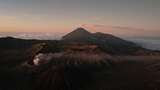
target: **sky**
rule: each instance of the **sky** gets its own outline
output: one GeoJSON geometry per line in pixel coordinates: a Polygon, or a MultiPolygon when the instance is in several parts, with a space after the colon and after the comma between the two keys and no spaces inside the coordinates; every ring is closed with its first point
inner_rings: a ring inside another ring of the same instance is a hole
{"type": "Polygon", "coordinates": [[[87,29],[92,32],[102,32],[109,33],[117,35],[126,36],[131,36],[136,37],[140,36],[149,37],[159,37],[160,31],[160,0],[0,0],[0,32],[40,32],[65,33],[69,32],[78,27],[83,27],[87,29]]]}

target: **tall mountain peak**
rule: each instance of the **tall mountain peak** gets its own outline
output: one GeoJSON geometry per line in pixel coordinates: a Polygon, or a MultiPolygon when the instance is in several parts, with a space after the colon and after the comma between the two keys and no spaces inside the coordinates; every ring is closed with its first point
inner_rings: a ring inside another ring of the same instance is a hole
{"type": "Polygon", "coordinates": [[[105,49],[105,51],[109,52],[110,53],[119,54],[119,53],[123,54],[126,53],[130,53],[134,52],[133,53],[137,50],[142,49],[141,46],[138,45],[132,42],[124,40],[111,34],[107,34],[99,32],[95,33],[91,33],[89,32],[85,29],[80,27],[81,28],[78,28],[74,30],[68,34],[63,37],[62,40],[64,40],[64,42],[71,42],[86,43],[92,43],[96,44],[105,49]]]}
{"type": "Polygon", "coordinates": [[[71,32],[72,33],[76,33],[74,32],[81,33],[89,33],[91,32],[87,32],[89,31],[84,28],[80,27],[76,29],[71,32]]]}
{"type": "Polygon", "coordinates": [[[89,32],[85,29],[81,27],[78,28],[74,30],[68,34],[62,37],[63,40],[76,41],[87,41],[91,39],[92,37],[93,39],[93,37],[92,33],[89,32]]]}

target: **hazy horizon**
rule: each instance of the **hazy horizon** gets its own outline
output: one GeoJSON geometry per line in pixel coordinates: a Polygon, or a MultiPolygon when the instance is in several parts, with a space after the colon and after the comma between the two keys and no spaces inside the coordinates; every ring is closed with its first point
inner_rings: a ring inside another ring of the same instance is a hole
{"type": "Polygon", "coordinates": [[[66,33],[71,31],[77,27],[83,27],[90,30],[90,32],[102,32],[125,36],[135,36],[154,37],[158,37],[160,32],[160,25],[159,27],[160,19],[160,1],[158,0],[1,0],[0,3],[0,20],[1,18],[0,25],[0,32],[39,32],[66,33]]]}
{"type": "MultiPolygon", "coordinates": [[[[4,33],[0,32],[0,38],[5,37],[11,37],[25,39],[31,39],[46,40],[59,40],[61,39],[63,35],[68,34],[66,33],[49,33],[45,32],[47,33],[41,32],[33,32],[35,33],[31,32],[26,32],[28,33],[24,32],[2,32],[4,33]]],[[[119,36],[115,35],[118,37],[122,38],[129,41],[132,41],[146,48],[156,50],[160,50],[160,40],[157,36],[157,38],[147,37],[126,37],[118,35],[119,36]]]]}
{"type": "Polygon", "coordinates": [[[159,26],[160,20],[160,0],[0,0],[0,37],[12,36],[17,38],[30,39],[58,39],[62,36],[72,31],[78,27],[82,27],[93,33],[98,32],[108,33],[122,38],[131,40],[146,46],[148,47],[148,45],[157,48],[157,46],[160,46],[159,42],[160,38],[159,33],[160,35],[160,24],[159,26]]]}
{"type": "Polygon", "coordinates": [[[0,0],[0,58],[1,56],[0,65],[0,90],[160,90],[160,0],[0,0]]]}

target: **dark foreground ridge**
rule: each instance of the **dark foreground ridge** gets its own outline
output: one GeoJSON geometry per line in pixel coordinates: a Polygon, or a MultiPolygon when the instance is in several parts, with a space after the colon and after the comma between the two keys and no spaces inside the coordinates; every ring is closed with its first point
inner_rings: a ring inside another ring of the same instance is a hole
{"type": "Polygon", "coordinates": [[[159,51],[154,51],[146,49],[132,42],[128,41],[122,39],[109,34],[99,33],[91,33],[86,30],[82,28],[79,28],[64,36],[62,40],[26,40],[9,37],[5,38],[0,38],[0,58],[1,56],[0,64],[0,69],[1,73],[0,78],[0,90],[159,90],[160,88],[160,75],[159,71],[160,65],[160,55],[159,51]]]}

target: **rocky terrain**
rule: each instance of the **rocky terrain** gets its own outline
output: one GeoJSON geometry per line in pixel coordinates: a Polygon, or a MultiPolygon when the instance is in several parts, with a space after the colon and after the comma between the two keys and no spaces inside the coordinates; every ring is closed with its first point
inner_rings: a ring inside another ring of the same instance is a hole
{"type": "Polygon", "coordinates": [[[0,65],[0,69],[1,73],[0,78],[0,90],[160,90],[160,75],[159,71],[160,67],[160,52],[146,49],[132,42],[128,41],[122,39],[109,34],[97,33],[91,33],[86,30],[82,28],[79,28],[66,35],[60,40],[27,40],[8,37],[0,39],[0,58],[1,56],[0,65]]]}

